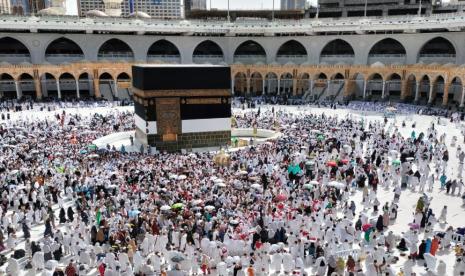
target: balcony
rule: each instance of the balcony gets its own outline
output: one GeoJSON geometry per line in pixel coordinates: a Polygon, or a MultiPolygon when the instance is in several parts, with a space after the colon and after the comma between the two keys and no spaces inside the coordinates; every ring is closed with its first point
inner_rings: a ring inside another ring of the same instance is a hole
{"type": "Polygon", "coordinates": [[[295,64],[301,64],[307,61],[308,59],[306,55],[280,55],[276,57],[276,61],[281,64],[285,64],[291,62],[295,64]]]}
{"type": "Polygon", "coordinates": [[[406,55],[402,54],[379,54],[375,55],[369,55],[368,60],[368,64],[373,64],[379,62],[386,65],[397,64],[405,64],[406,60],[406,55]]]}
{"type": "Polygon", "coordinates": [[[68,62],[76,62],[84,59],[84,55],[80,54],[46,54],[45,57],[46,61],[47,61],[53,64],[58,64],[68,62]]]}
{"type": "Polygon", "coordinates": [[[341,63],[348,64],[353,64],[355,59],[354,55],[321,55],[320,59],[320,63],[335,64],[341,63]]]}
{"type": "Polygon", "coordinates": [[[16,91],[15,81],[0,81],[0,91],[16,91]]]}
{"type": "Polygon", "coordinates": [[[218,64],[224,62],[224,59],[222,55],[194,55],[193,58],[193,62],[197,64],[203,64],[207,63],[214,64],[218,64]]]}
{"type": "Polygon", "coordinates": [[[421,54],[419,57],[419,62],[421,62],[427,64],[435,63],[442,64],[452,63],[455,64],[456,62],[456,55],[452,54],[421,54]]]}
{"type": "Polygon", "coordinates": [[[243,64],[253,64],[262,63],[266,63],[266,56],[262,55],[238,55],[234,56],[234,63],[239,62],[243,64]]]}
{"type": "Polygon", "coordinates": [[[107,53],[99,53],[98,56],[98,60],[121,61],[119,60],[132,61],[133,61],[133,54],[128,52],[109,52],[107,53]]]}
{"type": "Polygon", "coordinates": [[[24,62],[31,62],[29,54],[0,54],[0,62],[7,62],[11,64],[18,64],[24,62]]]}
{"type": "Polygon", "coordinates": [[[167,63],[180,63],[181,61],[181,59],[179,55],[148,55],[147,58],[147,62],[152,63],[160,62],[167,63]]]}

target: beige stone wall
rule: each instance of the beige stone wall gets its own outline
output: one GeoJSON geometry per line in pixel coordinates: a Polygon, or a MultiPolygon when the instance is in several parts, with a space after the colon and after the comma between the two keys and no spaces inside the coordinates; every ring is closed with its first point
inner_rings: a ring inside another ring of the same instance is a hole
{"type": "MultiPolygon", "coordinates": [[[[417,83],[426,76],[432,87],[440,76],[444,79],[444,92],[448,89],[455,77],[461,84],[465,76],[465,67],[450,65],[394,65],[381,67],[364,65],[312,65],[304,66],[294,65],[290,66],[284,65],[231,65],[232,77],[236,91],[240,91],[245,93],[262,91],[263,81],[268,73],[274,73],[279,79],[286,74],[292,75],[293,91],[295,95],[301,94],[308,88],[308,80],[323,82],[318,77],[322,72],[329,79],[333,79],[339,74],[343,76],[346,84],[344,88],[344,96],[351,96],[354,92],[355,80],[359,75],[365,82],[373,78],[375,74],[381,75],[383,81],[389,81],[395,73],[400,77],[402,84],[401,99],[415,94],[415,88],[411,83],[417,83]]],[[[57,79],[64,73],[70,73],[76,80],[82,73],[88,73],[93,80],[95,95],[99,98],[99,77],[103,74],[108,72],[116,82],[118,75],[125,73],[132,77],[131,63],[99,63],[89,62],[58,65],[12,65],[0,66],[0,74],[8,74],[16,81],[21,80],[21,74],[28,74],[33,77],[36,83],[36,94],[39,99],[42,95],[40,85],[40,80],[47,72],[57,79]]],[[[443,103],[448,104],[448,93],[444,93],[443,103]]]]}

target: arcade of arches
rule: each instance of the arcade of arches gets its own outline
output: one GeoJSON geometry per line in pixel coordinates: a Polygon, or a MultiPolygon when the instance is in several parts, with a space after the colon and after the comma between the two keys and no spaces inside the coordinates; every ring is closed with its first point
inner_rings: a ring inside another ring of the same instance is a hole
{"type": "MultiPolygon", "coordinates": [[[[453,103],[464,105],[465,87],[462,83],[465,78],[465,67],[450,65],[394,65],[390,66],[360,65],[251,65],[233,64],[231,68],[233,93],[238,96],[285,95],[292,97],[301,96],[318,87],[330,87],[338,86],[346,99],[355,98],[373,99],[377,97],[416,102],[424,104],[440,104],[445,105],[453,103]]],[[[0,65],[0,97],[20,98],[24,96],[40,99],[45,96],[54,96],[58,98],[92,96],[101,97],[100,88],[100,82],[110,82],[113,86],[129,88],[131,79],[131,62],[99,62],[86,63],[80,63],[53,65],[0,65]],[[86,92],[82,91],[85,86],[86,92]]]]}

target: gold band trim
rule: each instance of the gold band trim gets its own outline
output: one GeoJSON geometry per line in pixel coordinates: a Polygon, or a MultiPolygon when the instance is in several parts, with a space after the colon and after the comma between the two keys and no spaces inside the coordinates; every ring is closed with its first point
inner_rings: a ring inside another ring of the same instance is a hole
{"type": "Polygon", "coordinates": [[[230,89],[201,89],[179,90],[141,90],[133,87],[133,94],[143,98],[154,97],[192,97],[215,96],[225,96],[229,97],[232,96],[230,89]]]}

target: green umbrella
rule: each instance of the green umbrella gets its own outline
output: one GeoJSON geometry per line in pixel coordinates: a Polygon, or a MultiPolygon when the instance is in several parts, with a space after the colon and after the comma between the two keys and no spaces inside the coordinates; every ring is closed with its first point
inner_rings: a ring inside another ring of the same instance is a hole
{"type": "Polygon", "coordinates": [[[90,144],[87,146],[88,150],[97,150],[97,146],[93,144],[90,144]]]}
{"type": "Polygon", "coordinates": [[[238,142],[238,138],[234,136],[233,137],[232,135],[231,140],[233,143],[237,143],[238,142]]]}
{"type": "Polygon", "coordinates": [[[325,139],[324,135],[319,135],[318,134],[317,139],[321,141],[325,139]]]}
{"type": "Polygon", "coordinates": [[[80,149],[80,154],[86,154],[89,152],[87,150],[83,149],[81,151],[80,149]]]}
{"type": "Polygon", "coordinates": [[[400,165],[401,163],[401,161],[397,159],[392,161],[392,165],[400,165]]]}
{"type": "Polygon", "coordinates": [[[183,203],[177,203],[175,204],[174,204],[170,207],[173,209],[182,209],[184,205],[183,203]]]}

